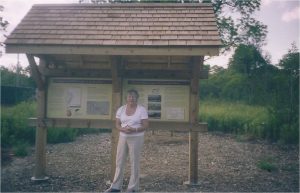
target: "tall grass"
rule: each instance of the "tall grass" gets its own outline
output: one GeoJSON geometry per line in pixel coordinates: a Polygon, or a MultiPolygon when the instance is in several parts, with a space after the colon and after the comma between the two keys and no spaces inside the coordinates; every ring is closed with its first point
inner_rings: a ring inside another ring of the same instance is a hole
{"type": "Polygon", "coordinates": [[[200,120],[208,123],[208,131],[219,131],[237,134],[240,135],[246,135],[258,138],[265,138],[266,134],[266,126],[269,122],[269,118],[267,109],[261,106],[252,106],[241,103],[225,102],[223,101],[208,100],[200,102],[200,120]]]}
{"type": "MultiPolygon", "coordinates": [[[[27,148],[35,144],[35,127],[28,127],[28,118],[32,117],[36,117],[36,107],[37,107],[35,102],[23,102],[11,107],[1,107],[1,147],[5,149],[12,149],[15,155],[23,156],[27,155],[27,148]]],[[[104,130],[98,129],[85,129],[63,128],[47,128],[47,143],[57,143],[74,141],[77,136],[83,134],[88,133],[92,133],[101,132],[104,130]]]]}
{"type": "Polygon", "coordinates": [[[11,107],[2,107],[1,110],[1,146],[4,147],[8,147],[25,142],[30,144],[34,143],[35,139],[35,129],[32,127],[28,127],[28,118],[31,117],[35,117],[36,115],[36,103],[32,102],[21,102],[21,103],[11,107]]]}
{"type": "MultiPolygon", "coordinates": [[[[34,144],[35,140],[35,128],[31,127],[28,127],[28,118],[36,116],[36,103],[32,102],[22,102],[16,106],[10,107],[1,107],[1,146],[2,150],[11,148],[15,155],[22,156],[27,156],[27,150],[30,145],[34,144]]],[[[2,157],[4,156],[6,155],[2,155],[2,157]]]]}

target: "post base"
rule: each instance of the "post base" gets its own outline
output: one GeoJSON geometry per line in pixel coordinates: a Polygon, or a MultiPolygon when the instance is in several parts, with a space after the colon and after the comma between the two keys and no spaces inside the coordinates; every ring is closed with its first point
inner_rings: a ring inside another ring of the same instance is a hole
{"type": "Polygon", "coordinates": [[[31,177],[31,180],[34,181],[45,181],[49,179],[49,177],[45,176],[43,177],[38,177],[40,178],[35,177],[31,177]]]}
{"type": "Polygon", "coordinates": [[[199,186],[202,185],[198,182],[194,183],[196,182],[194,182],[187,181],[183,183],[184,185],[191,186],[199,186]]]}

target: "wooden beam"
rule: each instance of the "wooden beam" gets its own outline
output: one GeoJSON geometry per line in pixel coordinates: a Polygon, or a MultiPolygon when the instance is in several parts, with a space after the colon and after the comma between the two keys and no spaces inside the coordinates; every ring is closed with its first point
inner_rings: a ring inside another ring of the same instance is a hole
{"type": "Polygon", "coordinates": [[[45,83],[42,77],[41,72],[40,72],[38,67],[35,61],[34,56],[30,54],[26,54],[28,61],[30,65],[30,68],[32,76],[35,81],[37,85],[37,88],[40,90],[44,90],[45,88],[45,83]]]}
{"type": "MultiPolygon", "coordinates": [[[[49,178],[46,175],[46,153],[47,133],[47,127],[43,120],[45,119],[46,115],[46,91],[41,89],[39,89],[37,93],[37,115],[36,126],[35,147],[35,164],[34,175],[31,179],[35,181],[46,180],[49,178]]],[[[44,86],[41,87],[44,88],[44,86]]]]}
{"type": "MultiPolygon", "coordinates": [[[[111,129],[114,125],[114,121],[110,120],[90,119],[74,119],[56,118],[46,118],[42,120],[44,124],[48,127],[55,128],[53,127],[70,128],[96,128],[94,129],[100,128],[111,129]]],[[[36,126],[37,124],[37,118],[30,118],[29,121],[29,126],[36,126]]]]}
{"type": "MultiPolygon", "coordinates": [[[[115,124],[115,120],[110,120],[88,119],[75,119],[55,118],[46,118],[41,120],[43,124],[47,127],[54,128],[54,127],[67,128],[93,128],[97,129],[101,128],[106,129],[110,129],[114,128],[115,124]]],[[[156,121],[150,120],[149,123],[149,131],[152,130],[160,130],[177,132],[188,132],[192,131],[199,132],[207,132],[207,123],[198,123],[192,124],[188,122],[184,122],[162,121],[156,121]]],[[[28,121],[29,126],[33,126],[31,127],[37,126],[38,122],[38,118],[30,118],[28,121]]]]}
{"type": "Polygon", "coordinates": [[[44,71],[44,75],[50,77],[85,77],[102,78],[111,78],[111,70],[109,69],[72,69],[68,68],[66,69],[45,69],[44,71]]]}
{"type": "MultiPolygon", "coordinates": [[[[37,85],[38,90],[37,95],[37,118],[35,144],[35,163],[34,176],[30,179],[35,180],[47,180],[46,173],[46,153],[47,133],[47,128],[45,124],[44,124],[42,120],[46,117],[46,93],[45,88],[46,86],[44,80],[40,71],[39,68],[36,63],[33,55],[29,54],[26,55],[30,65],[31,73],[37,85]]],[[[42,58],[40,61],[40,65],[41,69],[44,69],[44,61],[42,58]]]]}
{"type": "Polygon", "coordinates": [[[202,66],[204,59],[204,57],[192,57],[191,60],[190,66],[191,66],[190,70],[191,78],[191,93],[196,94],[198,94],[199,90],[199,84],[200,74],[202,66]]]}
{"type": "Polygon", "coordinates": [[[113,87],[113,92],[121,92],[122,88],[121,81],[120,72],[122,63],[121,65],[121,61],[123,59],[119,56],[112,56],[111,59],[111,71],[113,87]]]}
{"type": "Polygon", "coordinates": [[[198,47],[188,46],[190,47],[184,46],[172,47],[164,46],[166,47],[154,46],[148,47],[142,46],[144,47],[132,46],[92,46],[80,45],[82,46],[74,45],[75,46],[67,45],[28,45],[20,44],[22,45],[14,44],[6,44],[6,53],[17,53],[40,54],[58,54],[93,55],[139,55],[176,56],[193,56],[197,55],[208,56],[212,56],[219,55],[219,50],[220,46],[217,45],[213,46],[204,46],[198,47]]]}
{"type": "Polygon", "coordinates": [[[189,72],[187,71],[181,71],[163,70],[128,70],[124,71],[124,77],[128,78],[129,79],[135,79],[139,78],[144,79],[150,78],[151,79],[174,79],[176,80],[181,79],[185,80],[189,78],[190,76],[189,72]]]}
{"type": "MultiPolygon", "coordinates": [[[[112,105],[113,103],[112,111],[112,115],[111,119],[115,121],[115,116],[118,109],[121,106],[122,102],[122,79],[120,71],[122,70],[122,60],[121,56],[113,56],[109,59],[111,60],[111,64],[112,84],[112,88],[113,92],[112,93],[112,105]]],[[[111,151],[112,149],[111,156],[111,164],[112,162],[111,169],[111,180],[112,182],[114,177],[116,166],[116,161],[117,147],[119,135],[119,130],[115,127],[115,123],[113,127],[112,125],[111,145],[112,143],[111,151]]]]}
{"type": "MultiPolygon", "coordinates": [[[[199,82],[201,66],[203,65],[204,57],[193,57],[191,61],[191,78],[190,83],[191,81],[190,90],[190,115],[189,120],[190,124],[193,124],[198,123],[199,103],[198,98],[199,100],[199,82]]],[[[192,130],[189,134],[189,180],[187,184],[192,185],[198,185],[198,132],[192,130]]]]}
{"type": "Polygon", "coordinates": [[[125,69],[128,70],[134,69],[145,70],[177,70],[179,71],[184,70],[188,70],[189,68],[189,66],[187,64],[183,63],[170,63],[169,65],[167,61],[166,63],[160,62],[140,62],[142,63],[132,62],[128,61],[128,64],[127,64],[125,69]]]}
{"type": "Polygon", "coordinates": [[[164,130],[174,132],[196,132],[207,132],[207,123],[196,123],[192,124],[187,122],[180,122],[162,121],[149,121],[149,129],[152,130],[164,130]]]}

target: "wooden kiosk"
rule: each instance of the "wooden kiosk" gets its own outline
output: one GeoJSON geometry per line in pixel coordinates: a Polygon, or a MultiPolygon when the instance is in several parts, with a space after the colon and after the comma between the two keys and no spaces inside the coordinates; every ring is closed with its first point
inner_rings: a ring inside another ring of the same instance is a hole
{"type": "Polygon", "coordinates": [[[47,180],[46,169],[46,145],[47,127],[94,128],[112,128],[112,166],[111,174],[114,175],[116,147],[118,138],[118,132],[114,127],[114,119],[116,110],[122,103],[124,90],[133,87],[141,93],[141,102],[147,107],[150,119],[150,129],[157,130],[184,131],[189,132],[189,178],[187,184],[198,185],[198,132],[206,130],[207,124],[198,122],[199,102],[199,79],[207,78],[207,73],[202,69],[204,56],[209,55],[218,55],[221,44],[215,20],[215,16],[211,4],[110,4],[96,5],[86,4],[34,5],[14,31],[10,34],[5,43],[7,53],[26,53],[32,73],[37,85],[38,117],[31,120],[31,124],[36,125],[36,165],[33,180],[47,180]]]}

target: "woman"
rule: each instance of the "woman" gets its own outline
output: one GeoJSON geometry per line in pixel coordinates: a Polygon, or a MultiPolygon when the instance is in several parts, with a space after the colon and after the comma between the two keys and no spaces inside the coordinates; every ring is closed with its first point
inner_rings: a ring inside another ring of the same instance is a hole
{"type": "Polygon", "coordinates": [[[127,92],[126,104],[118,109],[116,115],[116,127],[120,132],[117,150],[116,161],[116,169],[114,179],[112,184],[110,188],[105,192],[120,192],[122,186],[123,180],[124,168],[128,152],[130,157],[131,171],[130,181],[129,182],[127,192],[137,192],[139,188],[139,174],[140,156],[142,149],[144,141],[144,130],[149,126],[148,119],[148,115],[146,110],[143,106],[136,104],[139,96],[136,90],[132,89],[127,92]]]}

